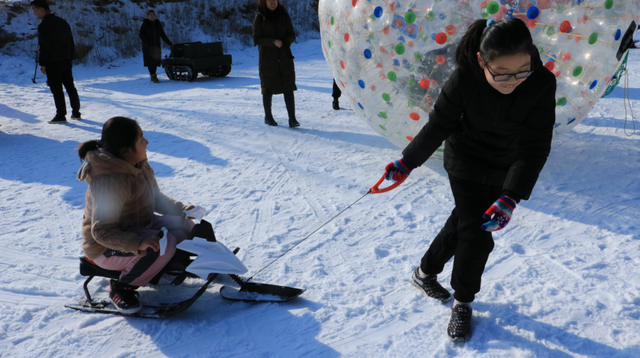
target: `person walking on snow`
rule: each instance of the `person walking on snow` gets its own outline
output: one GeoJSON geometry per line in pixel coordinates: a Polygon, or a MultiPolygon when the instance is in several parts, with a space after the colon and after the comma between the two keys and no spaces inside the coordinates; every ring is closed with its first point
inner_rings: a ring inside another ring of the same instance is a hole
{"type": "Polygon", "coordinates": [[[176,245],[186,239],[195,223],[188,218],[183,221],[182,212],[194,208],[168,197],[161,192],[146,156],[147,141],[136,120],[123,117],[115,117],[106,121],[103,127],[101,140],[94,140],[83,143],[79,146],[78,153],[83,163],[78,172],[78,179],[87,182],[86,203],[82,225],[83,249],[88,259],[101,268],[122,271],[119,279],[110,281],[110,298],[118,310],[126,314],[135,313],[141,309],[136,289],[149,283],[171,260],[176,252],[176,245]],[[159,232],[162,227],[168,228],[166,252],[160,256],[159,232]]]}
{"type": "Polygon", "coordinates": [[[79,96],[74,84],[72,69],[72,61],[75,49],[74,39],[69,24],[63,19],[51,13],[48,2],[44,0],[33,0],[30,4],[34,14],[41,22],[38,28],[38,44],[40,55],[39,59],[41,72],[47,76],[47,81],[54,98],[56,109],[56,116],[47,123],[52,124],[67,123],[66,117],[67,113],[63,87],[66,89],[72,109],[71,119],[81,120],[79,96]]]}
{"type": "Polygon", "coordinates": [[[523,21],[514,18],[497,22],[478,20],[471,24],[456,50],[455,58],[457,67],[443,88],[429,117],[429,121],[403,152],[403,158],[386,165],[385,178],[397,181],[407,177],[413,169],[422,165],[445,140],[444,161],[455,203],[452,213],[412,274],[411,283],[430,297],[446,302],[451,298],[450,293],[438,283],[437,277],[443,270],[445,264],[454,257],[451,281],[455,299],[447,331],[449,338],[462,343],[471,337],[471,303],[481,288],[481,277],[494,243],[491,232],[504,228],[509,222],[518,202],[528,199],[550,152],[555,115],[556,77],[543,66],[529,30],[523,21]]]}
{"type": "Polygon", "coordinates": [[[139,31],[139,36],[142,41],[144,66],[147,67],[150,74],[151,81],[155,83],[159,83],[157,76],[157,67],[161,66],[161,58],[162,54],[160,38],[171,48],[172,43],[168,38],[163,29],[162,25],[153,10],[148,10],[146,17],[143,21],[139,31]]]}
{"type": "Polygon", "coordinates": [[[265,115],[265,123],[271,126],[278,126],[272,115],[271,107],[273,95],[283,93],[289,120],[289,127],[297,127],[301,124],[296,120],[295,111],[294,92],[297,88],[295,82],[295,70],[291,46],[295,41],[295,32],[289,15],[284,7],[276,0],[259,0],[257,4],[258,10],[253,23],[253,31],[254,45],[259,46],[259,70],[265,115]]]}

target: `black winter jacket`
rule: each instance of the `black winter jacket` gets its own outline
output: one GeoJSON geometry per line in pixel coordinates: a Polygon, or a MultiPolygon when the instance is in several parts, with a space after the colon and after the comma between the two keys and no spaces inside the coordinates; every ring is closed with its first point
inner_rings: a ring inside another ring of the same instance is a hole
{"type": "Polygon", "coordinates": [[[172,43],[168,38],[163,29],[161,22],[156,18],[153,22],[145,17],[139,31],[139,36],[142,41],[144,66],[161,66],[160,58],[155,56],[154,52],[160,53],[161,45],[160,39],[164,40],[165,43],[171,47],[172,43]]]}
{"type": "Polygon", "coordinates": [[[253,32],[254,44],[259,47],[259,70],[261,82],[262,94],[269,90],[272,94],[280,94],[297,90],[295,82],[295,70],[291,48],[291,44],[295,42],[295,32],[289,15],[283,6],[279,5],[274,12],[265,8],[259,8],[259,12],[256,16],[253,23],[253,32]],[[276,39],[282,41],[283,45],[279,48],[273,44],[276,39]]]}
{"type": "Polygon", "coordinates": [[[533,74],[508,95],[501,94],[488,83],[482,69],[463,69],[458,67],[444,86],[429,117],[429,121],[403,152],[404,158],[414,167],[422,165],[445,140],[444,166],[450,176],[490,185],[503,185],[504,194],[516,200],[528,199],[550,152],[553,128],[555,121],[555,101],[556,81],[554,75],[542,65],[537,49],[531,51],[533,74]]]}
{"type": "Polygon", "coordinates": [[[73,36],[69,25],[67,21],[49,12],[42,20],[38,28],[38,39],[40,51],[39,60],[41,66],[46,66],[51,63],[55,62],[66,61],[70,63],[73,58],[75,47],[73,36]]]}

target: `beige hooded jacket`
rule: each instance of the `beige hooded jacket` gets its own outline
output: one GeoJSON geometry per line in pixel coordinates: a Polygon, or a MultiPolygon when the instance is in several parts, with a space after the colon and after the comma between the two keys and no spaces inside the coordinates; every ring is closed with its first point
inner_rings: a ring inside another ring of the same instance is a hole
{"type": "Polygon", "coordinates": [[[128,230],[143,227],[151,223],[154,213],[174,215],[181,215],[185,205],[168,197],[161,192],[155,179],[154,172],[146,160],[141,162],[135,167],[123,160],[119,159],[104,151],[96,150],[87,153],[84,161],[78,172],[78,179],[89,184],[86,194],[86,206],[82,225],[83,249],[87,257],[92,260],[97,259],[108,249],[132,253],[138,256],[144,256],[145,251],[137,251],[143,238],[128,230]]]}

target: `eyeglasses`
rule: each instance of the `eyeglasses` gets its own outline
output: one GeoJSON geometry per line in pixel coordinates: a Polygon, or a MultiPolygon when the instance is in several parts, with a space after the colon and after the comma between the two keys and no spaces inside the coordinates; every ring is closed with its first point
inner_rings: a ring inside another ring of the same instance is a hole
{"type": "Polygon", "coordinates": [[[529,77],[533,72],[533,70],[525,71],[516,73],[508,74],[499,74],[497,75],[492,72],[490,67],[485,63],[485,66],[495,82],[502,82],[507,81],[513,76],[517,80],[525,79],[529,77]]]}

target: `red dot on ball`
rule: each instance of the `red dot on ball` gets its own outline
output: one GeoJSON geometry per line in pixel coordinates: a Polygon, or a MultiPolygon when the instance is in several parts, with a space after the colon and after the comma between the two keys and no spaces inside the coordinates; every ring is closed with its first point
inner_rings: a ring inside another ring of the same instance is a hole
{"type": "Polygon", "coordinates": [[[447,36],[445,33],[441,32],[437,34],[435,38],[436,42],[441,45],[445,43],[447,40],[447,36]]]}
{"type": "Polygon", "coordinates": [[[562,33],[566,33],[570,31],[571,30],[571,26],[570,22],[565,20],[560,25],[560,30],[562,33]]]}
{"type": "Polygon", "coordinates": [[[420,80],[420,86],[426,89],[427,88],[429,88],[430,84],[430,83],[429,79],[425,79],[427,78],[420,80]]]}

